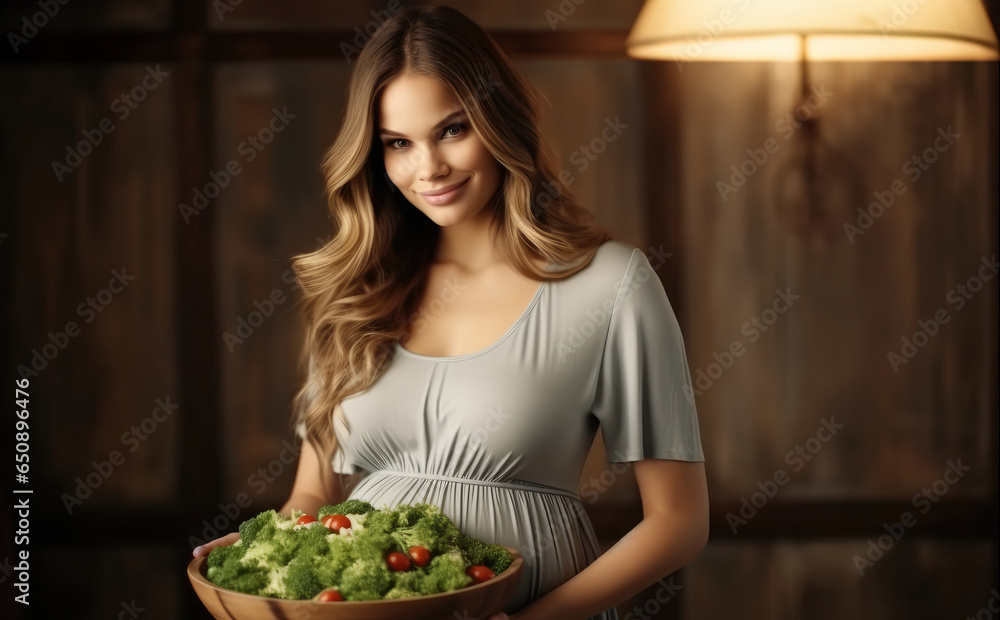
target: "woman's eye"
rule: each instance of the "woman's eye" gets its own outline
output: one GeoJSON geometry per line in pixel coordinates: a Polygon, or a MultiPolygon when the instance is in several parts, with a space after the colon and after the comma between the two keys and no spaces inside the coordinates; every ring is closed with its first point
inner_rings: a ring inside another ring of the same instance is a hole
{"type": "MultiPolygon", "coordinates": [[[[446,128],[443,134],[448,137],[456,137],[463,134],[467,127],[462,123],[455,123],[446,128]]],[[[399,149],[406,148],[406,139],[392,139],[385,142],[386,146],[391,149],[399,149]]]]}

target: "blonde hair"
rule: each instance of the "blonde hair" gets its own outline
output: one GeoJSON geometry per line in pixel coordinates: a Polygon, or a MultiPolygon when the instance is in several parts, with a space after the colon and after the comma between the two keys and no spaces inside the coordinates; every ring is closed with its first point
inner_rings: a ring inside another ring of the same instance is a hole
{"type": "Polygon", "coordinates": [[[455,9],[431,1],[408,7],[387,20],[372,36],[359,55],[349,83],[347,107],[342,129],[322,160],[329,211],[333,224],[333,238],[315,251],[293,256],[293,267],[302,292],[306,334],[301,364],[308,367],[308,379],[294,398],[292,425],[304,424],[307,439],[326,457],[335,446],[332,416],[343,397],[368,389],[391,358],[395,343],[408,336],[408,317],[418,304],[439,235],[439,227],[412,205],[389,183],[377,130],[378,106],[383,88],[400,74],[409,73],[435,78],[452,91],[463,107],[480,139],[503,167],[503,178],[494,200],[490,232],[501,256],[520,273],[535,280],[556,280],[577,272],[588,264],[599,246],[611,238],[560,181],[556,158],[539,131],[540,94],[524,79],[499,47],[476,23],[455,9]],[[545,271],[532,261],[537,256],[562,269],[545,271]]]}

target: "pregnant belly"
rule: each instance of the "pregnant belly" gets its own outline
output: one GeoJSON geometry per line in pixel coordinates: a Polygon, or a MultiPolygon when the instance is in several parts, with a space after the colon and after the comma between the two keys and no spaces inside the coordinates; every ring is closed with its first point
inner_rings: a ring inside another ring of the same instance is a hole
{"type": "Polygon", "coordinates": [[[378,470],[367,475],[350,494],[350,498],[365,500],[377,508],[392,508],[400,504],[429,503],[438,506],[462,532],[488,542],[493,542],[517,549],[524,557],[525,565],[518,588],[505,609],[506,613],[513,613],[574,576],[595,560],[602,553],[591,523],[578,496],[565,490],[524,484],[471,480],[424,474],[378,470]]]}

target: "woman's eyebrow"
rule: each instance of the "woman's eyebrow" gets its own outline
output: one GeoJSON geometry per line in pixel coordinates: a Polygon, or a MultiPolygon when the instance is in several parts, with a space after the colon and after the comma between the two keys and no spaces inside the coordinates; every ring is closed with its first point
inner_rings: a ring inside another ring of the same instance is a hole
{"type": "MultiPolygon", "coordinates": [[[[432,129],[432,133],[437,130],[460,118],[464,118],[466,115],[464,111],[459,111],[451,114],[436,124],[432,129]]],[[[382,129],[379,134],[385,136],[392,135],[402,137],[406,135],[387,129],[382,129]]]]}

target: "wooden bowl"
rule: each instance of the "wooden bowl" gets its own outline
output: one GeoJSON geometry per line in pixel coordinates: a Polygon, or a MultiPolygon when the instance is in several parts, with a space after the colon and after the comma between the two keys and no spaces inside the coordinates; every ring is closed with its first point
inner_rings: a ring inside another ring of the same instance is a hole
{"type": "Polygon", "coordinates": [[[206,576],[207,556],[196,557],[189,563],[187,573],[195,592],[215,619],[226,620],[288,619],[293,620],[438,620],[464,618],[484,620],[494,613],[500,612],[517,588],[523,565],[523,558],[517,550],[507,547],[515,560],[506,571],[488,581],[445,593],[400,599],[373,601],[316,602],[312,600],[290,600],[246,594],[222,588],[209,581],[206,576]]]}

